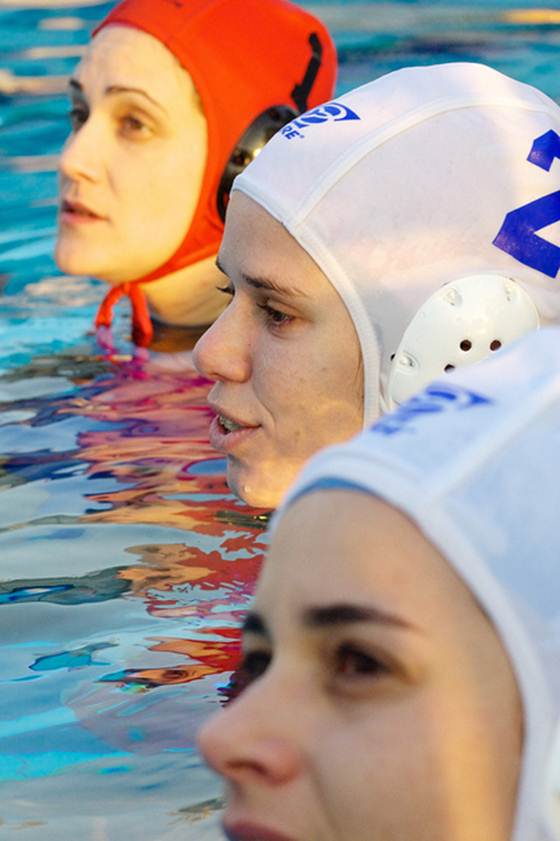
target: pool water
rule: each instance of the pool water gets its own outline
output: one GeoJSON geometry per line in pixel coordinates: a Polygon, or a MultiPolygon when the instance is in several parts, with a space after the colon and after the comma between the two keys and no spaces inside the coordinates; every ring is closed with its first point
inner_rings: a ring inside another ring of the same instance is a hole
{"type": "MultiPolygon", "coordinates": [[[[56,159],[67,130],[66,77],[80,56],[92,27],[110,9],[110,2],[0,1],[0,292],[0,782],[0,838],[106,841],[162,841],[219,839],[220,782],[201,764],[193,743],[198,724],[224,701],[238,649],[238,626],[249,603],[264,550],[266,517],[232,498],[225,483],[224,464],[208,446],[207,384],[193,372],[189,353],[135,353],[128,339],[128,314],[120,311],[111,347],[101,348],[88,332],[104,287],[91,279],[61,277],[52,260],[55,225],[56,159]]],[[[560,14],[530,1],[521,7],[512,2],[325,2],[307,5],[324,18],[333,31],[341,56],[339,92],[404,65],[454,60],[485,61],[560,98],[560,14]]]]}

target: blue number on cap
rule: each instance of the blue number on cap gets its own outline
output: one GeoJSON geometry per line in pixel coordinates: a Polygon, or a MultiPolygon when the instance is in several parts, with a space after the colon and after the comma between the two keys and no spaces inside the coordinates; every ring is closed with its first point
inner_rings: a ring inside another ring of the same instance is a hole
{"type": "MultiPolygon", "coordinates": [[[[525,265],[542,272],[553,279],[560,269],[560,247],[538,236],[536,232],[560,220],[560,191],[556,191],[509,212],[506,216],[493,244],[525,265]]],[[[531,163],[549,172],[555,158],[560,158],[560,137],[555,131],[550,130],[535,140],[527,159],[531,163]]]]}
{"type": "Polygon", "coordinates": [[[550,130],[535,140],[528,156],[527,160],[545,170],[549,171],[555,158],[560,158],[560,137],[555,131],[550,130]]]}

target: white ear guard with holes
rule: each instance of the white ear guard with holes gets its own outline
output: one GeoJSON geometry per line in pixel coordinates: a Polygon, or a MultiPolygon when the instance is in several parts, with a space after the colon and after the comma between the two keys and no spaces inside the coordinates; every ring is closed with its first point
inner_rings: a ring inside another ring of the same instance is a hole
{"type": "Polygon", "coordinates": [[[511,278],[492,274],[481,274],[461,278],[446,284],[436,291],[420,308],[407,328],[392,361],[387,390],[390,408],[401,404],[443,373],[464,365],[477,362],[540,325],[538,312],[529,294],[511,278]]]}

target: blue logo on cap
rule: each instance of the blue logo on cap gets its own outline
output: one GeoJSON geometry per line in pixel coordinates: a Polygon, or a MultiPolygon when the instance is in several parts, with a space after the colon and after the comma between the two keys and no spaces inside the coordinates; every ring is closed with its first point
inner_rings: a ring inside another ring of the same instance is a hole
{"type": "Polygon", "coordinates": [[[287,139],[302,138],[306,135],[302,133],[311,126],[320,125],[329,122],[338,122],[361,119],[355,112],[343,104],[336,102],[330,102],[307,112],[285,126],[281,130],[281,134],[287,139]]]}
{"type": "Polygon", "coordinates": [[[426,388],[424,392],[415,396],[401,406],[394,412],[383,417],[370,428],[371,432],[387,436],[397,434],[418,417],[424,415],[466,410],[478,406],[491,404],[493,401],[486,397],[461,387],[441,384],[436,383],[426,388]]]}
{"type": "MultiPolygon", "coordinates": [[[[560,220],[560,190],[555,191],[514,209],[507,213],[500,229],[492,244],[522,263],[554,279],[560,270],[560,247],[553,242],[538,235],[538,232],[560,220]]],[[[531,150],[527,158],[528,162],[548,172],[556,159],[560,159],[560,136],[552,129],[534,140],[531,150]]]]}

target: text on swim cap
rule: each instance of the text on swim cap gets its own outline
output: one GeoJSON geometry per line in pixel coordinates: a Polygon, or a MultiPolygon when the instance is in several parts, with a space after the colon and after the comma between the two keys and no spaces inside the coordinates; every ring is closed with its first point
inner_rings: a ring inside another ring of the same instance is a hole
{"type": "Polygon", "coordinates": [[[390,436],[400,432],[406,427],[408,432],[413,430],[409,427],[412,422],[422,416],[438,414],[464,410],[491,404],[492,400],[486,397],[459,386],[444,384],[434,383],[399,407],[396,411],[382,417],[370,428],[371,432],[386,436],[390,436]]]}
{"type": "MultiPolygon", "coordinates": [[[[552,278],[556,277],[560,268],[560,247],[536,234],[536,232],[560,220],[560,191],[555,191],[507,213],[503,223],[493,243],[496,247],[509,254],[518,261],[552,278]]],[[[527,158],[528,162],[549,172],[555,159],[560,157],[560,136],[552,129],[534,140],[530,153],[527,158]]]]}
{"type": "Polygon", "coordinates": [[[300,116],[282,128],[281,133],[286,139],[302,138],[306,135],[302,133],[311,126],[321,125],[330,122],[338,122],[362,119],[353,110],[344,105],[333,101],[319,107],[315,108],[300,116]]]}

